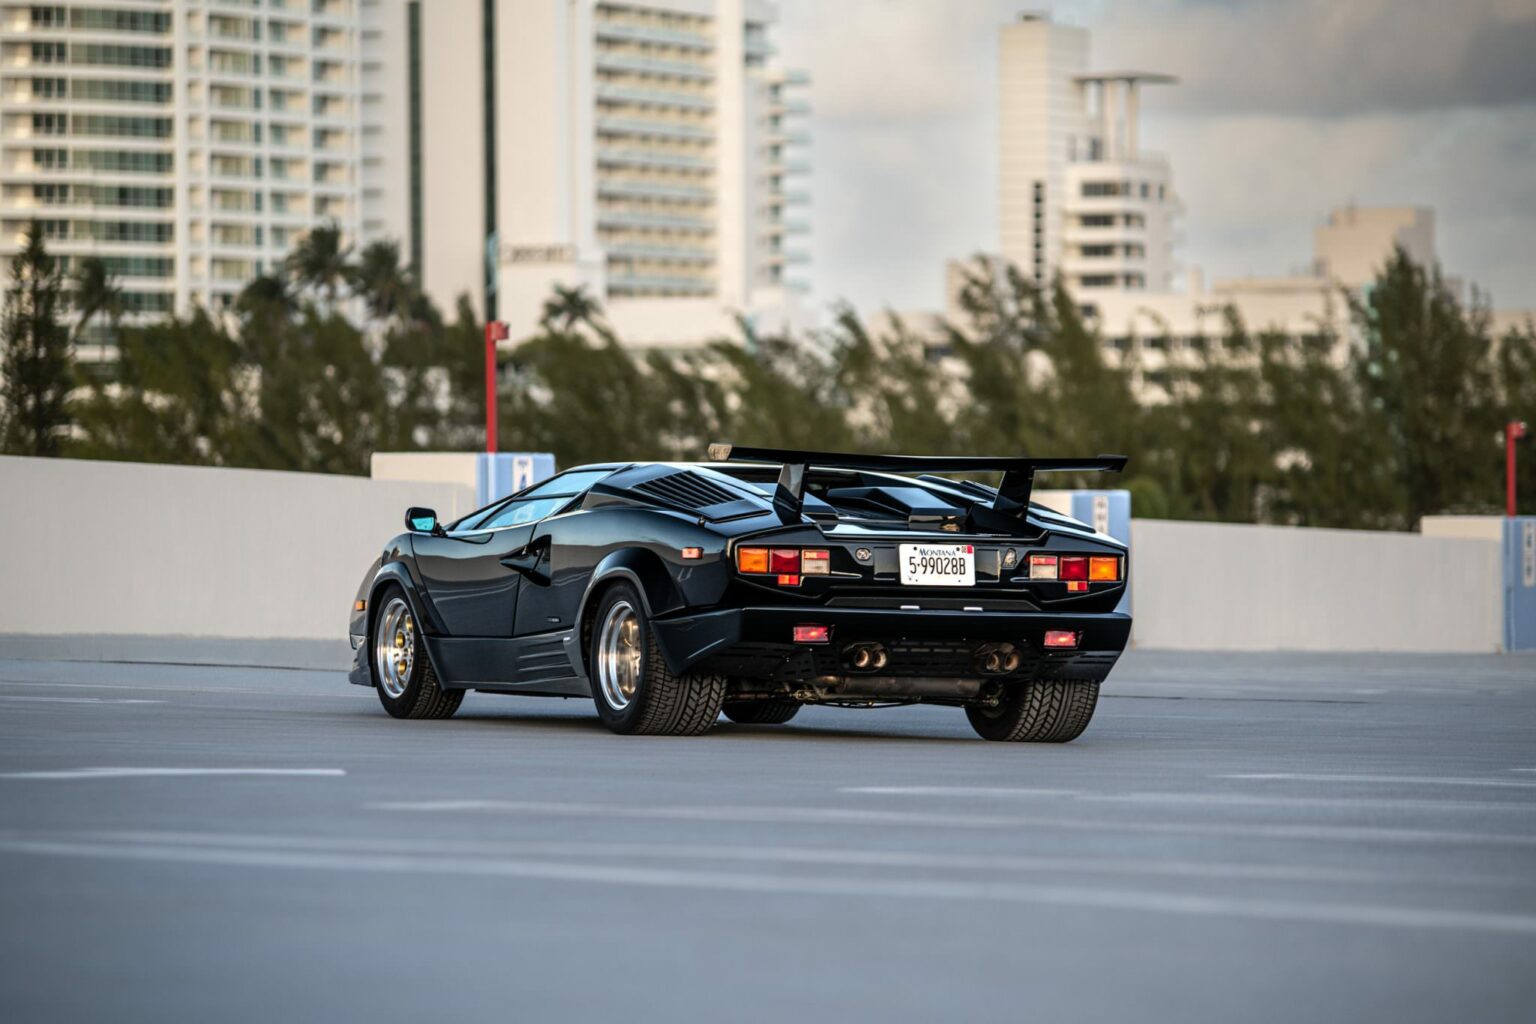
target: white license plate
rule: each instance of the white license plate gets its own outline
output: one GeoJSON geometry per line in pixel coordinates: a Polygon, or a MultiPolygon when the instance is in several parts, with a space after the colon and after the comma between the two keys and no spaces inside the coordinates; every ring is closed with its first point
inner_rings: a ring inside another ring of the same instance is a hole
{"type": "Polygon", "coordinates": [[[975,586],[974,545],[931,545],[903,544],[899,546],[900,580],[903,586],[975,586]]]}

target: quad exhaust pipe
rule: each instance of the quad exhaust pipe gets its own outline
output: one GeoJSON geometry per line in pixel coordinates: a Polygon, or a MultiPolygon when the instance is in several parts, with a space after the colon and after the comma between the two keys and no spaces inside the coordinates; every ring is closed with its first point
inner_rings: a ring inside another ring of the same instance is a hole
{"type": "Polygon", "coordinates": [[[889,656],[884,646],[877,643],[858,643],[847,646],[843,652],[847,664],[854,670],[873,672],[884,668],[888,664],[889,656]]]}
{"type": "Polygon", "coordinates": [[[986,644],[977,648],[974,655],[976,668],[982,675],[1005,675],[1017,671],[1022,663],[1022,656],[1015,646],[1006,642],[999,644],[986,644]]]}

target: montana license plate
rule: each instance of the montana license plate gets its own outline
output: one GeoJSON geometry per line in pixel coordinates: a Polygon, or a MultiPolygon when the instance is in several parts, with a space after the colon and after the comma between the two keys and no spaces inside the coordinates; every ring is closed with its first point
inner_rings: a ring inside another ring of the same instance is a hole
{"type": "Polygon", "coordinates": [[[901,584],[908,586],[975,586],[974,545],[933,545],[901,544],[899,550],[901,584]]]}

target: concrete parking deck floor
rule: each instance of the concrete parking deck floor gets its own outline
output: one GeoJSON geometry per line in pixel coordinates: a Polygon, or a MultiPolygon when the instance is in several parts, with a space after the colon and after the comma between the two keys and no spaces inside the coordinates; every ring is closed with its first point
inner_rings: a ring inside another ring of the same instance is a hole
{"type": "Polygon", "coordinates": [[[587,702],[473,696],[450,722],[395,722],[340,673],[124,663],[0,660],[0,1018],[7,1021],[544,1020],[787,1021],[835,1020],[1530,1021],[1536,1010],[1536,659],[1177,654],[1135,652],[1116,670],[1088,734],[1065,747],[983,743],[953,709],[807,710],[786,727],[720,726],[704,739],[618,738],[601,730],[587,702]]]}

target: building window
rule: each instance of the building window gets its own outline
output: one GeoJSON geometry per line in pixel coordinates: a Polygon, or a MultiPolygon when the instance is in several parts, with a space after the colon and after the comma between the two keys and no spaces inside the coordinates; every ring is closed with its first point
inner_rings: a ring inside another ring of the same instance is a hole
{"type": "Polygon", "coordinates": [[[1096,244],[1094,245],[1085,245],[1081,246],[1081,255],[1086,258],[1103,258],[1115,256],[1116,246],[1109,244],[1096,244]]]}

